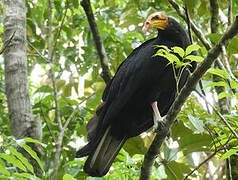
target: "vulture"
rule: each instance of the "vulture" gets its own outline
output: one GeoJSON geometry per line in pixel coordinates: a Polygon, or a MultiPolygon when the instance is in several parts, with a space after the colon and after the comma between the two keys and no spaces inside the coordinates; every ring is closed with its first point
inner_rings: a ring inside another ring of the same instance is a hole
{"type": "MultiPolygon", "coordinates": [[[[112,79],[105,89],[102,97],[103,103],[98,106],[96,113],[87,125],[88,133],[88,144],[75,153],[77,158],[88,156],[84,166],[84,170],[89,176],[100,177],[106,175],[120,150],[128,138],[137,136],[144,132],[153,126],[154,122],[158,122],[159,127],[162,123],[161,116],[165,116],[175,99],[177,91],[176,88],[176,83],[172,66],[167,59],[161,56],[154,56],[160,47],[155,45],[163,45],[169,48],[176,46],[180,47],[184,49],[191,44],[187,34],[184,29],[174,18],[170,17],[163,13],[159,12],[155,12],[149,16],[145,22],[142,30],[144,33],[153,28],[157,28],[158,36],[145,42],[138,47],[134,49],[132,53],[123,61],[112,79]]],[[[183,87],[189,74],[188,70],[191,72],[196,68],[196,63],[192,62],[188,69],[183,71],[178,86],[180,90],[183,87]]]]}

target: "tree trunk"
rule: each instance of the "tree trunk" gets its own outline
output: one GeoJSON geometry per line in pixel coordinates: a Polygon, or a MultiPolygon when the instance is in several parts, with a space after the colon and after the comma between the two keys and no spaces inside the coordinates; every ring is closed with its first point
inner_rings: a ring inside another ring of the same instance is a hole
{"type": "MultiPolygon", "coordinates": [[[[27,67],[26,44],[26,13],[25,0],[4,0],[4,4],[3,15],[4,19],[3,23],[4,27],[4,45],[5,49],[4,53],[5,75],[6,88],[6,92],[8,104],[8,108],[11,124],[12,134],[18,139],[26,137],[30,137],[36,139],[41,139],[41,127],[38,127],[41,125],[40,118],[33,119],[33,117],[29,94],[29,87],[27,79],[27,67]]],[[[41,172],[38,166],[35,166],[34,160],[25,152],[21,151],[30,161],[34,165],[35,169],[36,175],[40,176],[41,172]]],[[[31,145],[32,148],[37,151],[38,155],[40,154],[38,148],[32,144],[31,145]]]]}

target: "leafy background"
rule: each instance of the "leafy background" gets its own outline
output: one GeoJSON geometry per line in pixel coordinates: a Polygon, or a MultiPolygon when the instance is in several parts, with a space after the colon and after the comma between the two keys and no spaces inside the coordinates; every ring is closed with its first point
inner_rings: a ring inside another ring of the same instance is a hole
{"type": "MultiPolygon", "coordinates": [[[[85,13],[78,0],[56,0],[52,2],[52,28],[53,41],[56,42],[54,63],[49,63],[39,56],[34,47],[45,57],[47,57],[49,45],[48,41],[49,35],[49,9],[47,0],[28,0],[26,4],[27,8],[28,72],[30,85],[30,93],[34,115],[40,114],[43,131],[41,164],[43,169],[43,179],[52,179],[56,146],[55,141],[59,132],[59,127],[55,115],[55,105],[52,84],[48,75],[51,68],[56,74],[56,81],[59,98],[60,113],[64,124],[76,107],[77,111],[65,132],[60,159],[58,179],[138,179],[143,158],[154,136],[150,131],[128,141],[120,152],[108,174],[102,178],[95,178],[89,177],[82,170],[85,158],[75,159],[75,152],[86,143],[86,123],[92,117],[98,104],[100,104],[102,94],[105,84],[100,75],[100,63],[85,13]],[[93,95],[86,101],[80,104],[88,95],[93,95]],[[60,25],[66,13],[64,24],[60,25]],[[61,34],[58,36],[59,29],[61,34]]],[[[171,131],[171,138],[166,140],[153,168],[152,179],[181,179],[214,151],[221,147],[225,147],[195,173],[189,178],[201,179],[218,177],[225,178],[225,159],[237,151],[237,139],[233,138],[231,133],[213,110],[209,115],[203,100],[194,93],[188,99],[171,131]]],[[[109,61],[110,70],[113,75],[119,65],[138,45],[156,35],[155,31],[146,36],[142,34],[141,29],[144,21],[149,14],[156,11],[162,11],[175,18],[186,28],[186,23],[181,19],[173,8],[166,0],[158,1],[151,0],[147,1],[137,0],[100,0],[91,2],[96,20],[109,61]]],[[[11,148],[23,143],[28,140],[22,142],[14,139],[11,135],[5,92],[3,57],[0,56],[0,150],[0,176],[5,178],[12,176],[20,178],[20,174],[16,174],[15,167],[32,169],[29,164],[15,154],[11,148]],[[20,160],[18,164],[11,159],[9,157],[20,160]],[[6,158],[4,154],[10,154],[6,158]]],[[[210,102],[219,109],[216,102],[220,98],[228,98],[229,102],[228,106],[231,113],[222,114],[236,131],[238,126],[237,102],[238,94],[236,90],[238,84],[234,81],[228,84],[229,73],[213,67],[203,78],[204,89],[210,102]],[[217,94],[214,88],[216,86],[224,87],[223,93],[217,94]],[[222,78],[218,82],[212,82],[214,73],[222,78]]],[[[191,18],[203,32],[209,42],[216,43],[225,31],[221,23],[218,34],[211,34],[210,23],[209,0],[196,1],[192,0],[187,4],[191,18]]],[[[238,75],[237,67],[238,37],[235,37],[227,49],[230,65],[234,76],[238,75]]],[[[221,10],[226,16],[228,11],[228,3],[218,0],[221,10]]],[[[199,55],[205,56],[207,51],[197,37],[193,36],[194,41],[202,47],[199,55]]],[[[238,0],[233,0],[232,14],[237,14],[238,0]]],[[[1,22],[0,29],[0,34],[3,38],[3,26],[1,22]]],[[[175,1],[181,5],[185,3],[181,0],[175,1]]],[[[0,46],[4,43],[0,38],[0,46]]],[[[0,8],[4,8],[1,3],[0,8]]]]}

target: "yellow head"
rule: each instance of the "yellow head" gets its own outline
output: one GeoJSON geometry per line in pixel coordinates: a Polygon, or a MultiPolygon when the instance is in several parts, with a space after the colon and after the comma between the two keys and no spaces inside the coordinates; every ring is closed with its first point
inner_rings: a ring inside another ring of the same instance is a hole
{"type": "Polygon", "coordinates": [[[160,12],[156,12],[152,14],[147,18],[147,19],[144,24],[143,29],[142,27],[142,32],[145,33],[150,29],[153,28],[161,29],[164,30],[168,25],[168,16],[160,12]]]}

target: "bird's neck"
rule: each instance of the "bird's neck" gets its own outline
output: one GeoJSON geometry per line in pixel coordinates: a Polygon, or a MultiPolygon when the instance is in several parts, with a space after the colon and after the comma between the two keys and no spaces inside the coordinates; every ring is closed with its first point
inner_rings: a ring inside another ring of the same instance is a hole
{"type": "Polygon", "coordinates": [[[158,38],[163,41],[163,40],[171,42],[171,47],[176,46],[182,47],[184,49],[191,44],[189,39],[186,33],[187,32],[179,31],[177,32],[173,31],[169,32],[171,31],[164,31],[158,30],[158,38]]]}

